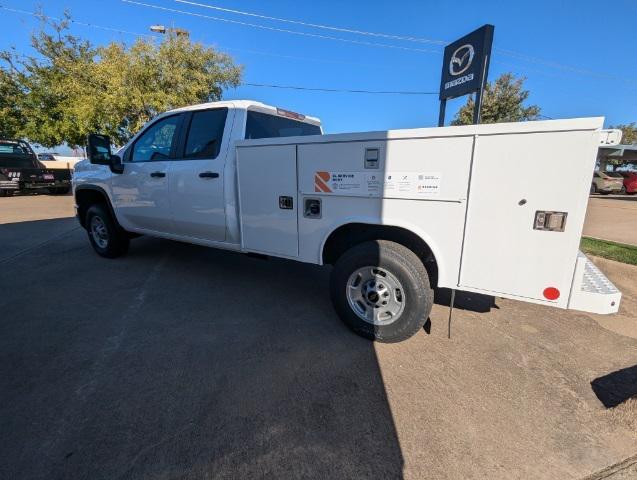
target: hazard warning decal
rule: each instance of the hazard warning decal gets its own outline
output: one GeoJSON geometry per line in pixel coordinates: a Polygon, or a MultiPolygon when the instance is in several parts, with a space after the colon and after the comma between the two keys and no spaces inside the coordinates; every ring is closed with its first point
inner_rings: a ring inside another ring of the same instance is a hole
{"type": "Polygon", "coordinates": [[[330,180],[331,176],[329,172],[321,171],[316,171],[314,178],[314,191],[317,192],[331,193],[332,191],[329,186],[327,182],[331,181],[330,180]]]}

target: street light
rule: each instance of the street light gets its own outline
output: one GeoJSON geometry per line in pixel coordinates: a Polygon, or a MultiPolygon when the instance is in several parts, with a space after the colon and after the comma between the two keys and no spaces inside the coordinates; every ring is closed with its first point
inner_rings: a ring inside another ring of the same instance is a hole
{"type": "Polygon", "coordinates": [[[163,25],[151,25],[150,30],[151,32],[164,34],[169,33],[173,33],[177,36],[184,36],[188,37],[189,33],[187,30],[179,28],[168,28],[163,25]]]}

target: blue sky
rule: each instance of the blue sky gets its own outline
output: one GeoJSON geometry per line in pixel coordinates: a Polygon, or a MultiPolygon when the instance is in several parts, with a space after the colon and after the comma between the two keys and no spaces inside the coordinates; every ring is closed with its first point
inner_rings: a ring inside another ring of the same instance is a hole
{"type": "MultiPolygon", "coordinates": [[[[508,71],[527,77],[526,87],[531,91],[530,101],[540,106],[544,115],[555,118],[605,115],[608,125],[637,121],[637,63],[634,58],[636,2],[615,0],[611,5],[590,1],[567,2],[535,0],[522,2],[468,1],[325,1],[319,2],[280,0],[261,2],[254,0],[191,0],[197,2],[269,16],[358,30],[449,42],[488,22],[495,25],[494,50],[489,79],[508,71]]],[[[245,82],[345,89],[437,91],[439,86],[443,44],[412,42],[321,29],[207,9],[170,0],[135,0],[148,4],[271,27],[364,42],[381,43],[402,48],[388,48],[272,31],[149,8],[116,0],[2,0],[0,6],[32,11],[40,4],[47,15],[60,16],[66,7],[77,21],[146,35],[151,24],[165,24],[188,29],[194,40],[217,46],[245,66],[245,82]]],[[[327,132],[359,131],[432,126],[437,123],[438,107],[437,95],[422,96],[308,92],[243,86],[226,92],[224,98],[248,98],[320,117],[327,132]]],[[[20,52],[29,49],[29,36],[38,21],[30,16],[0,10],[0,49],[15,46],[20,52]]],[[[74,24],[72,31],[96,43],[105,43],[114,40],[132,43],[136,36],[74,24]]],[[[448,121],[465,99],[456,99],[448,105],[448,121]]]]}

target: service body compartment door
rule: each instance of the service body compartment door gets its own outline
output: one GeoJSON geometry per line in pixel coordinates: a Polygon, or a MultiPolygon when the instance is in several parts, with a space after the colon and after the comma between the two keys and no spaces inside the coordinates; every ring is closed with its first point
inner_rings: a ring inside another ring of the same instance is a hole
{"type": "Polygon", "coordinates": [[[597,132],[585,131],[543,132],[524,134],[487,135],[476,138],[470,188],[460,280],[460,287],[551,303],[565,307],[568,301],[584,219],[597,149],[597,132]],[[537,211],[567,213],[564,231],[534,228],[537,211]],[[555,298],[556,288],[560,295],[555,298]]]}
{"type": "Polygon", "coordinates": [[[296,145],[283,145],[281,146],[261,146],[237,148],[237,163],[242,241],[243,248],[250,251],[292,257],[298,257],[297,186],[296,145]]]}

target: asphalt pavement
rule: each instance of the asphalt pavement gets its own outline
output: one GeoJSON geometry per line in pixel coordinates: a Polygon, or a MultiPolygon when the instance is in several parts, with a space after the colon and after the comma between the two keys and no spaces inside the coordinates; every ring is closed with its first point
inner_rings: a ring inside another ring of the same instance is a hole
{"type": "Polygon", "coordinates": [[[143,237],[133,241],[128,256],[111,261],[96,256],[72,216],[72,198],[37,196],[0,200],[0,478],[14,479],[391,478],[578,479],[612,468],[617,478],[637,472],[637,434],[618,412],[637,391],[637,335],[632,332],[637,304],[637,268],[600,260],[598,264],[625,293],[617,328],[608,318],[488,297],[459,295],[451,339],[447,339],[447,292],[438,292],[429,327],[410,340],[396,345],[373,344],[351,333],[332,312],[327,286],[329,268],[281,260],[261,260],[238,254],[143,237]]]}

